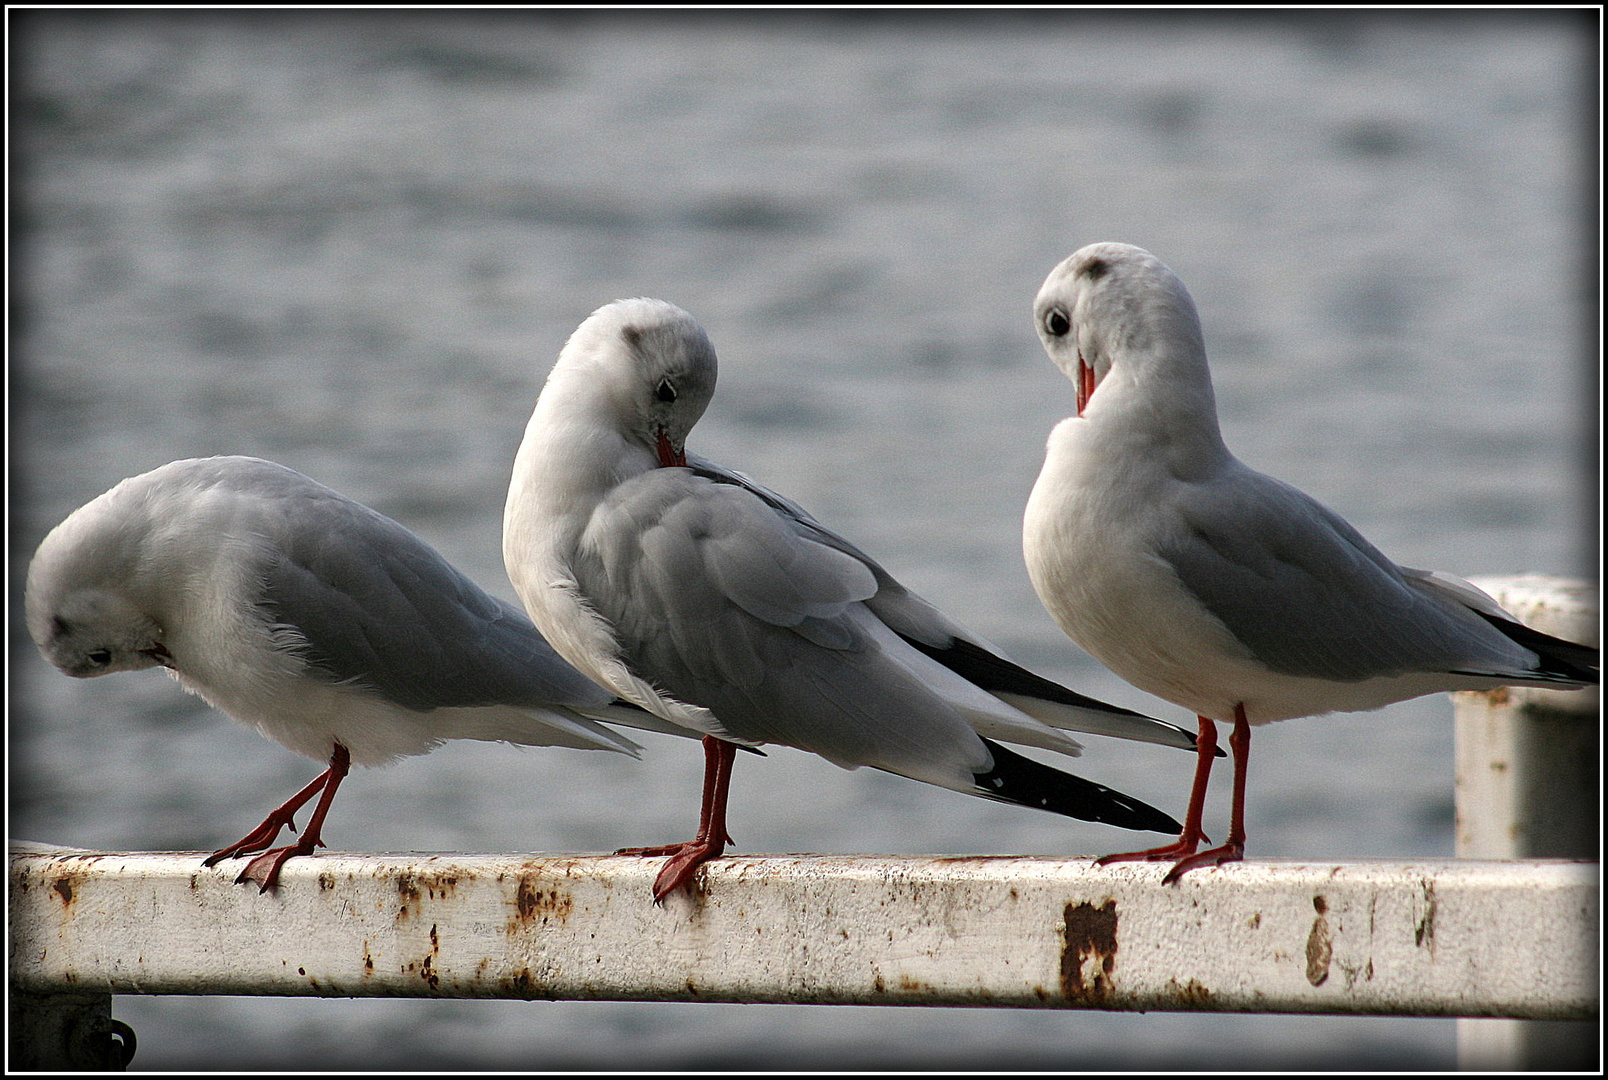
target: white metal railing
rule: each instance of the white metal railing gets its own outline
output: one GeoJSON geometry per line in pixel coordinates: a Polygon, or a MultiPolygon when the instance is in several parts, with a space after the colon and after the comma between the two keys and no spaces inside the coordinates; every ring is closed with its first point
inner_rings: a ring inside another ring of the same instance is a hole
{"type": "Polygon", "coordinates": [[[1166,866],[1015,857],[794,856],[721,858],[701,871],[696,892],[673,894],[661,908],[648,900],[657,861],[615,856],[324,855],[288,863],[273,894],[236,886],[228,874],[201,866],[199,853],[103,853],[34,849],[12,854],[12,984],[26,993],[234,994],[482,997],[1211,1010],[1573,1019],[1594,1016],[1597,867],[1572,861],[1311,864],[1257,860],[1159,885],[1166,866]]]}
{"type": "MultiPolygon", "coordinates": [[[[202,853],[107,853],[14,844],[10,862],[12,1065],[106,1066],[111,994],[231,994],[552,998],[1339,1013],[1520,1018],[1462,1022],[1464,1067],[1509,1067],[1595,1048],[1593,1023],[1598,1014],[1598,865],[1533,855],[1595,852],[1596,801],[1544,820],[1525,807],[1584,787],[1563,772],[1597,773],[1595,692],[1567,695],[1504,691],[1458,696],[1459,860],[1314,864],[1252,859],[1160,886],[1165,866],[1127,863],[1101,868],[1084,859],[845,856],[725,857],[700,870],[694,894],[673,894],[662,908],[647,900],[660,861],[610,856],[341,855],[290,861],[274,894],[233,885],[229,872],[201,867],[202,853]],[[1557,840],[1560,819],[1572,820],[1579,836],[1557,840]],[[1479,809],[1507,814],[1507,824],[1481,822],[1479,809]]],[[[1595,632],[1595,600],[1552,584],[1526,583],[1544,611],[1488,582],[1519,615],[1545,630],[1588,641],[1595,632]]]]}

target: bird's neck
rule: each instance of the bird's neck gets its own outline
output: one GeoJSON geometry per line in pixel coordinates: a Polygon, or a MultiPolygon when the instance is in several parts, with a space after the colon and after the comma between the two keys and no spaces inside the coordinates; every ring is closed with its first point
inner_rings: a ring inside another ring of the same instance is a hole
{"type": "Polygon", "coordinates": [[[1107,451],[1163,463],[1171,475],[1180,480],[1198,480],[1225,466],[1232,459],[1222,439],[1205,352],[1197,331],[1193,333],[1172,333],[1141,342],[1131,342],[1115,357],[1110,370],[1090,402],[1085,414],[1096,434],[1096,443],[1107,451]]]}
{"type": "Polygon", "coordinates": [[[556,407],[545,393],[533,414],[514,463],[504,517],[504,554],[511,577],[523,572],[543,573],[566,560],[566,554],[574,551],[595,510],[618,484],[657,465],[651,450],[626,440],[613,426],[585,413],[585,404],[556,407]]]}

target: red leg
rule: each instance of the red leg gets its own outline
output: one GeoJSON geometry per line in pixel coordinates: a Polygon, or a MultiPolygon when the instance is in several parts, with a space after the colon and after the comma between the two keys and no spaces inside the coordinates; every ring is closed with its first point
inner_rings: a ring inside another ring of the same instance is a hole
{"type": "Polygon", "coordinates": [[[1163,879],[1163,884],[1176,883],[1184,873],[1201,866],[1215,866],[1223,863],[1242,860],[1246,835],[1244,823],[1244,799],[1246,786],[1250,732],[1243,704],[1236,705],[1234,728],[1229,740],[1234,763],[1234,777],[1230,832],[1224,844],[1180,860],[1163,879]]]}
{"type": "Polygon", "coordinates": [[[705,753],[705,774],[698,833],[692,841],[655,847],[622,849],[615,854],[671,857],[656,879],[653,889],[654,903],[662,903],[664,897],[691,878],[697,867],[723,853],[725,844],[732,843],[726,828],[726,811],[729,787],[737,745],[706,735],[702,740],[705,753]]]}
{"type": "Polygon", "coordinates": [[[1199,730],[1197,741],[1197,764],[1183,830],[1178,840],[1171,844],[1152,849],[1104,856],[1096,860],[1098,865],[1107,865],[1114,862],[1139,860],[1160,861],[1192,855],[1205,836],[1202,830],[1203,808],[1217,743],[1215,723],[1205,716],[1198,716],[1199,730]]]}
{"type": "Polygon", "coordinates": [[[288,827],[295,832],[293,816],[310,798],[324,787],[330,776],[330,770],[326,769],[303,789],[282,805],[270,813],[258,827],[242,839],[215,852],[204,861],[203,865],[210,867],[224,859],[266,849],[276,838],[281,828],[288,827]]]}
{"type": "MultiPolygon", "coordinates": [[[[324,846],[321,836],[321,829],[336,791],[349,770],[350,758],[348,749],[337,741],[326,773],[322,793],[303,834],[296,843],[267,851],[251,861],[236,878],[236,883],[257,882],[262,893],[276,885],[281,867],[289,859],[296,856],[313,854],[317,847],[324,846]]],[[[298,797],[310,796],[313,788],[310,784],[298,797]]]]}

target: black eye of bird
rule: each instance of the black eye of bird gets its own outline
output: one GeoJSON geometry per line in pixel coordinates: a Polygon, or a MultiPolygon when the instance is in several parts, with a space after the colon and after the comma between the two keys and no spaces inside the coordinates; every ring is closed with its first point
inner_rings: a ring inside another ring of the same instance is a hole
{"type": "Polygon", "coordinates": [[[659,402],[670,403],[675,401],[677,397],[677,393],[675,388],[669,379],[664,379],[658,385],[654,394],[659,402]]]}
{"type": "Polygon", "coordinates": [[[98,649],[87,654],[86,659],[92,664],[97,667],[105,666],[110,663],[112,653],[107,649],[98,649]]]}
{"type": "Polygon", "coordinates": [[[1047,331],[1051,336],[1059,338],[1067,334],[1070,328],[1070,322],[1065,312],[1058,308],[1054,308],[1045,316],[1045,326],[1047,331]]]}

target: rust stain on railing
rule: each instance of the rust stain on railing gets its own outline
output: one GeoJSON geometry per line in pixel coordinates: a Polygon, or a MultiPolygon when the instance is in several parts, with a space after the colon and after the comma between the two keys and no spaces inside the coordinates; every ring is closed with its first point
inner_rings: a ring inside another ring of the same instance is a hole
{"type": "Polygon", "coordinates": [[[1115,900],[1108,899],[1100,908],[1086,902],[1066,905],[1063,914],[1063,947],[1061,957],[1061,987],[1068,1001],[1099,1007],[1106,1003],[1113,991],[1112,978],[1115,968],[1118,945],[1118,914],[1115,900]]]}

